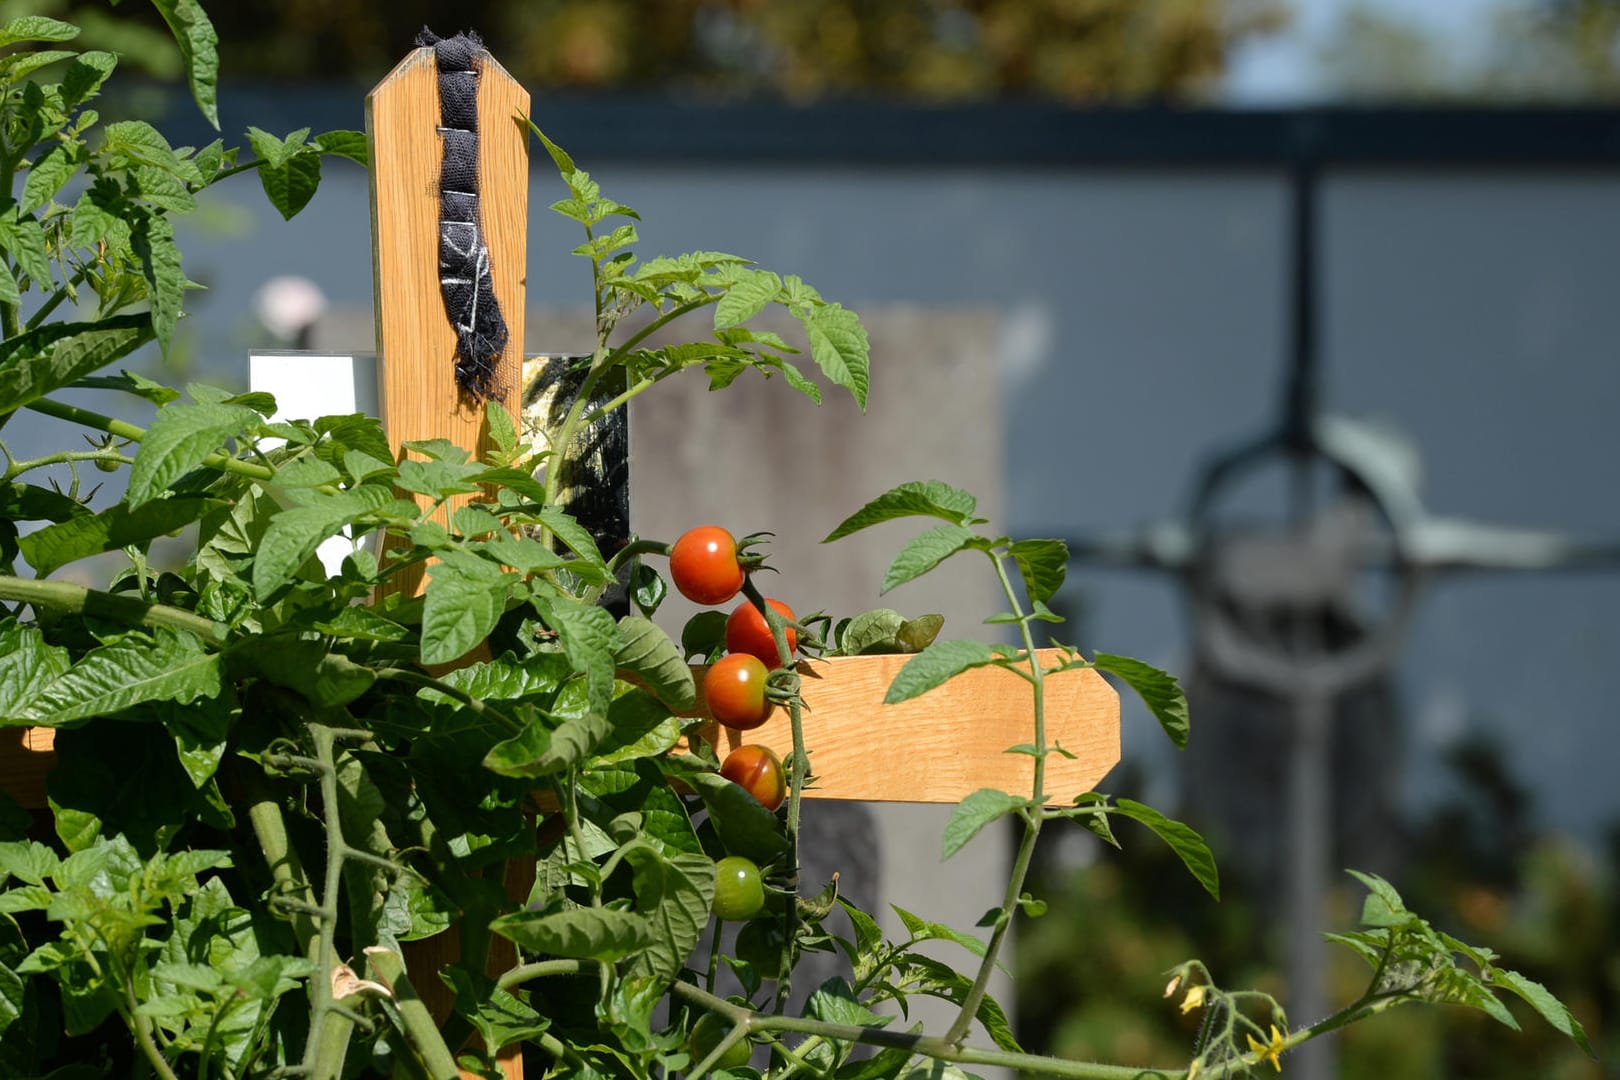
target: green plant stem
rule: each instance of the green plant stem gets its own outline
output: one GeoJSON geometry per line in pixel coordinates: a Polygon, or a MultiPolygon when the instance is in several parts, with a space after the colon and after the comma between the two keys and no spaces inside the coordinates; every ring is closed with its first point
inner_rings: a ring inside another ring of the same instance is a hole
{"type": "Polygon", "coordinates": [[[8,482],[30,471],[47,466],[73,462],[94,461],[99,462],[108,461],[124,465],[133,464],[133,459],[108,449],[68,451],[20,461],[11,461],[0,478],[0,482],[8,482]]]}
{"type": "Polygon", "coordinates": [[[147,1017],[139,1013],[132,980],[125,979],[125,994],[130,1020],[143,1054],[155,1073],[163,1080],[179,1080],[153,1039],[151,1022],[147,1017]]]}
{"type": "Polygon", "coordinates": [[[70,286],[77,286],[85,280],[88,272],[86,268],[82,268],[72,276],[69,284],[65,284],[53,292],[25,323],[23,329],[27,331],[32,331],[42,324],[69,295],[70,286]]]}
{"type": "Polygon", "coordinates": [[[502,974],[497,981],[498,989],[509,990],[525,982],[550,976],[578,974],[583,968],[579,960],[549,960],[523,964],[510,969],[502,974]]]}
{"type": "Polygon", "coordinates": [[[315,746],[327,852],[321,905],[327,916],[322,918],[315,948],[317,970],[312,980],[312,1008],[310,1034],[305,1056],[305,1065],[318,1075],[329,1063],[323,1065],[323,1057],[332,1050],[323,1043],[323,1029],[329,1021],[333,1002],[331,982],[336,963],[335,946],[336,925],[333,916],[339,907],[345,843],[342,832],[334,751],[336,738],[333,730],[323,725],[309,724],[309,730],[315,746]]]}
{"type": "MultiPolygon", "coordinates": [[[[146,429],[105,415],[45,398],[39,398],[24,407],[38,413],[106,432],[139,443],[147,435],[146,429]]],[[[223,453],[212,453],[203,458],[200,464],[212,468],[262,481],[274,480],[276,474],[274,469],[244,461],[223,453]]],[[[338,490],[327,485],[319,489],[329,493],[338,490]]]]}
{"type": "Polygon", "coordinates": [[[384,947],[373,947],[365,950],[369,965],[380,981],[390,987],[403,1024],[406,1038],[432,1080],[459,1080],[460,1072],[427,1007],[421,1000],[404,970],[403,962],[398,953],[384,947]]]}
{"type": "Polygon", "coordinates": [[[1016,614],[1028,661],[1033,701],[1035,748],[1031,804],[1032,812],[1023,814],[1024,829],[1009,877],[1000,916],[996,921],[974,981],[945,1037],[946,1042],[959,1045],[965,1037],[987,992],[1000,950],[1014,918],[1042,823],[1038,810],[1045,801],[1044,783],[1045,761],[1044,673],[1036,653],[1029,617],[1022,609],[1017,593],[1007,573],[1004,561],[997,553],[988,552],[1012,611],[1016,614]]]}
{"type": "MultiPolygon", "coordinates": [[[[624,357],[627,352],[657,330],[688,313],[718,301],[719,295],[712,295],[682,304],[659,316],[618,346],[610,350],[602,342],[595,351],[590,367],[551,445],[553,458],[547,469],[545,502],[549,505],[556,505],[563,475],[567,467],[567,451],[585,419],[592,395],[602,375],[624,357]]],[[[632,398],[651,386],[657,380],[643,380],[600,408],[591,411],[589,419],[594,420],[625,404],[632,398]]],[[[597,322],[600,326],[601,290],[598,279],[597,322]]],[[[542,542],[549,540],[543,529],[542,542]]]]}
{"type": "Polygon", "coordinates": [[[249,819],[275,883],[274,894],[292,902],[288,906],[292,914],[290,922],[300,953],[314,962],[319,962],[314,950],[318,939],[318,929],[312,913],[317,910],[313,890],[296,848],[290,842],[280,804],[260,771],[250,764],[238,771],[239,779],[249,800],[249,819]]]}
{"type": "Polygon", "coordinates": [[[168,628],[192,634],[208,644],[223,649],[229,642],[229,628],[192,612],[120,594],[113,594],[90,589],[67,581],[28,579],[0,575],[0,600],[25,603],[54,610],[105,618],[131,625],[168,628]]]}
{"type": "Polygon", "coordinates": [[[1001,1066],[1041,1075],[1065,1077],[1074,1080],[1166,1080],[1185,1076],[1184,1068],[1156,1069],[1077,1061],[954,1044],[944,1038],[878,1028],[762,1014],[709,993],[690,983],[678,981],[671,984],[671,992],[734,1023],[745,1023],[749,1034],[782,1031],[823,1036],[830,1039],[904,1049],[945,1062],[1001,1066]]]}
{"type": "Polygon", "coordinates": [[[775,1008],[778,1013],[784,1011],[792,989],[792,947],[798,928],[799,859],[798,855],[801,791],[809,777],[809,764],[802,723],[802,706],[792,652],[788,645],[785,620],[766,600],[749,575],[745,576],[741,592],[761,613],[772,635],[782,667],[792,673],[794,684],[788,706],[793,746],[793,757],[791,762],[787,820],[788,859],[795,901],[785,905],[783,917],[784,940],[787,944],[782,969],[778,972],[775,1008]]]}
{"type": "Polygon", "coordinates": [[[659,541],[636,538],[632,540],[612,556],[607,562],[608,578],[613,578],[621,567],[630,559],[643,554],[655,554],[667,556],[671,548],[670,544],[659,541]]]}

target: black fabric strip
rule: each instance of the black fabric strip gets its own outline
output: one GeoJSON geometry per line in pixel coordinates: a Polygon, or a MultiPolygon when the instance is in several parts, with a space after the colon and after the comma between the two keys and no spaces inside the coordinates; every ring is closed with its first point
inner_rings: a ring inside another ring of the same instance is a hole
{"type": "Polygon", "coordinates": [[[495,360],[508,344],[509,330],[494,294],[488,250],[483,238],[479,208],[478,171],[477,87],[482,58],[487,55],[478,36],[469,32],[444,40],[425,28],[417,37],[417,45],[435,49],[444,151],[441,163],[439,273],[446,312],[458,336],[454,367],[458,386],[478,400],[504,393],[495,378],[495,360]]]}

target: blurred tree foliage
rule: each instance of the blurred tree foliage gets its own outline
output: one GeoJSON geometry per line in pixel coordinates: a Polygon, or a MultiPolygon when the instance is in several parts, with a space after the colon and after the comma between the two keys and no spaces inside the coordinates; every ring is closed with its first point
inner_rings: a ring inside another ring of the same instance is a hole
{"type": "MultiPolygon", "coordinates": [[[[1236,45],[1281,25],[1289,0],[460,0],[392,0],[225,0],[207,5],[219,32],[223,68],[235,76],[375,81],[405,54],[423,24],[442,34],[477,29],[512,74],[532,88],[683,92],[723,98],[773,96],[802,101],[831,96],[888,96],[924,102],[1027,98],[1075,102],[1197,99],[1214,85],[1236,45]]],[[[103,13],[100,3],[42,0],[79,21],[103,13]]]]}
{"type": "Polygon", "coordinates": [[[1376,101],[1401,100],[1475,101],[1513,103],[1596,103],[1620,100],[1620,0],[1501,0],[1500,9],[1483,17],[1477,48],[1462,48],[1387,8],[1362,1],[1346,11],[1322,51],[1323,73],[1330,93],[1339,98],[1376,101]]]}

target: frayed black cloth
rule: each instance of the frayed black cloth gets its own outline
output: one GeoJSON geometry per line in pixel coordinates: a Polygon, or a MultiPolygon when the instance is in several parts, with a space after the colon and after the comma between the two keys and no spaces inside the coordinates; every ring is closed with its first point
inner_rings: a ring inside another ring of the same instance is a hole
{"type": "Polygon", "coordinates": [[[439,272],[446,312],[458,336],[454,370],[459,387],[479,401],[504,392],[495,382],[496,360],[508,343],[510,333],[493,290],[488,249],[483,237],[479,210],[477,89],[480,66],[487,53],[476,33],[466,32],[444,40],[425,27],[416,39],[419,46],[434,48],[437,68],[444,153],[441,162],[439,272]]]}

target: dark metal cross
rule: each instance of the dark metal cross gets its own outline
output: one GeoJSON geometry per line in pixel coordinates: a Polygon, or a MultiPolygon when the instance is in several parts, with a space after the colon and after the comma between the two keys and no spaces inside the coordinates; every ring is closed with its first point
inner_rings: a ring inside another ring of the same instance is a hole
{"type": "MultiPolygon", "coordinates": [[[[1415,461],[1400,443],[1369,427],[1320,411],[1316,332],[1315,259],[1318,158],[1307,149],[1294,163],[1291,188],[1291,357],[1278,424],[1260,437],[1214,456],[1198,475],[1186,514],[1128,535],[1069,538],[1070,556],[1079,563],[1169,571],[1186,594],[1197,668],[1219,685],[1242,688],[1279,704],[1288,730],[1275,732],[1276,770],[1282,772],[1283,806],[1263,816],[1284,822],[1280,884],[1288,926],[1288,1005],[1295,1025],[1312,1022],[1327,1012],[1323,986],[1323,904],[1331,867],[1335,722],[1348,695],[1386,680],[1396,665],[1412,616],[1429,582],[1459,572],[1620,568],[1620,541],[1587,542],[1553,532],[1506,528],[1427,514],[1419,498],[1415,461]],[[1271,520],[1255,524],[1255,480],[1271,473],[1280,475],[1286,495],[1270,500],[1271,520]],[[1240,526],[1224,511],[1235,503],[1251,516],[1240,526]]],[[[1297,1051],[1289,1073],[1303,1080],[1328,1080],[1334,1069],[1328,1040],[1312,1040],[1297,1051]]],[[[1217,775],[1206,783],[1234,782],[1217,775]]]]}

